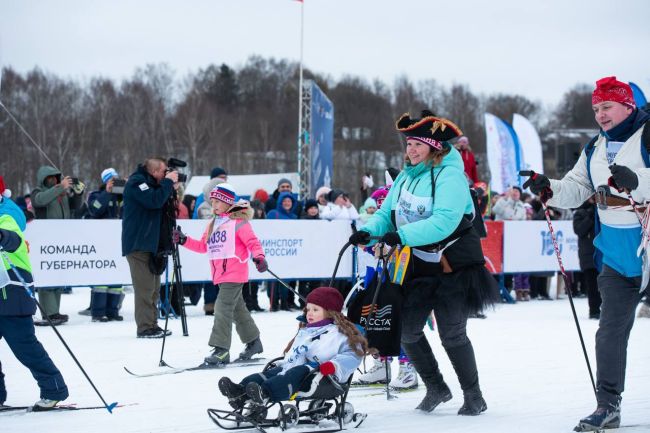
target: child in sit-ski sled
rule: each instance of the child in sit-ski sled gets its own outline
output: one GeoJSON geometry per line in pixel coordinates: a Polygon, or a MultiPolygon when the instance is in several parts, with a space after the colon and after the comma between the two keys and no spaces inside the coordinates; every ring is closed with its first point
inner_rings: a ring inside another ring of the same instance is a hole
{"type": "Polygon", "coordinates": [[[238,384],[233,382],[227,377],[222,377],[218,384],[220,392],[229,399],[230,405],[237,409],[248,403],[260,405],[289,399],[299,388],[304,379],[314,370],[318,370],[324,376],[331,375],[338,383],[345,383],[360,364],[363,357],[368,351],[367,341],[361,334],[356,326],[341,313],[344,301],[339,291],[331,287],[320,287],[315,289],[307,296],[306,315],[307,325],[299,330],[290,349],[286,354],[281,365],[263,372],[247,376],[238,384]]]}

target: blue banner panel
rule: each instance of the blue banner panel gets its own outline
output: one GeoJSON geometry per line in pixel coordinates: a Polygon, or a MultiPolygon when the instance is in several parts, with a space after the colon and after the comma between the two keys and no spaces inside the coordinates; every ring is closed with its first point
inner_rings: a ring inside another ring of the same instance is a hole
{"type": "Polygon", "coordinates": [[[332,103],[317,85],[312,81],[311,131],[311,136],[309,137],[311,160],[311,179],[310,190],[312,196],[316,191],[321,186],[331,186],[331,182],[333,173],[333,151],[334,129],[334,107],[332,103]]]}

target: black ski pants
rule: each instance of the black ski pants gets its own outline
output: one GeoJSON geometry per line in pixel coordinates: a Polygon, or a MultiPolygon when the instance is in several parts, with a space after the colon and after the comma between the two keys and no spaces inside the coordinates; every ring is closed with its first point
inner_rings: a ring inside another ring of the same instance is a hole
{"type": "Polygon", "coordinates": [[[440,279],[430,279],[430,284],[418,284],[406,289],[407,295],[404,303],[401,342],[404,350],[412,363],[425,382],[436,383],[442,379],[437,362],[427,341],[423,331],[427,319],[433,309],[436,319],[436,323],[442,344],[454,368],[463,391],[479,391],[479,382],[475,357],[472,345],[466,333],[468,311],[463,288],[445,286],[446,277],[441,275],[440,279]]]}
{"type": "Polygon", "coordinates": [[[639,290],[642,277],[628,278],[606,265],[603,265],[602,271],[598,277],[598,286],[602,300],[599,328],[596,335],[597,385],[597,397],[599,405],[615,405],[620,402],[625,382],[627,347],[630,333],[634,322],[636,309],[643,295],[639,290]]]}

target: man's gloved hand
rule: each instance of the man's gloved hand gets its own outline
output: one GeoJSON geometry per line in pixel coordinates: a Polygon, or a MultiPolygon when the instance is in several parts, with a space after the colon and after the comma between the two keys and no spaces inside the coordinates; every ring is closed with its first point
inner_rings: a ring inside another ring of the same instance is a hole
{"type": "Polygon", "coordinates": [[[625,166],[621,165],[613,164],[609,168],[612,175],[609,183],[620,192],[626,190],[629,192],[636,189],[639,184],[638,176],[629,168],[625,166]]]}
{"type": "Polygon", "coordinates": [[[365,245],[369,243],[370,241],[370,235],[371,234],[366,231],[360,230],[361,231],[354,232],[349,238],[349,240],[350,244],[355,245],[365,245]]]}
{"type": "Polygon", "coordinates": [[[330,361],[328,361],[319,365],[320,373],[325,376],[331,375],[335,373],[336,369],[336,368],[335,364],[330,361]]]}
{"type": "Polygon", "coordinates": [[[187,238],[187,236],[180,230],[180,226],[178,228],[173,230],[172,235],[172,240],[174,244],[178,244],[182,245],[186,242],[187,238]]]}
{"type": "Polygon", "coordinates": [[[257,271],[261,273],[266,272],[268,269],[268,264],[265,258],[261,256],[253,259],[254,264],[255,263],[257,271]]]}
{"type": "Polygon", "coordinates": [[[537,173],[531,170],[526,171],[520,171],[519,174],[521,176],[529,176],[529,178],[523,185],[523,189],[530,188],[531,192],[539,196],[541,201],[544,203],[553,197],[553,192],[550,187],[550,183],[549,179],[545,175],[537,173]]]}
{"type": "Polygon", "coordinates": [[[387,245],[390,246],[394,246],[402,243],[400,236],[397,232],[388,232],[382,236],[381,242],[383,242],[387,245]]]}

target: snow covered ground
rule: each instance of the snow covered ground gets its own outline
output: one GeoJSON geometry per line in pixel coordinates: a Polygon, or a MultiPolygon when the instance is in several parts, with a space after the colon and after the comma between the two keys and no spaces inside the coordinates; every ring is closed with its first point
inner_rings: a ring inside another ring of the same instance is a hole
{"type": "MultiPolygon", "coordinates": [[[[487,412],[478,417],[460,417],[455,414],[462,403],[462,394],[450,364],[441,347],[436,333],[426,330],[454,398],[429,414],[418,413],[413,409],[424,395],[424,388],[388,402],[384,396],[351,396],[349,400],[358,412],[365,412],[369,415],[358,431],[383,432],[467,432],[496,433],[516,431],[548,433],[570,432],[578,419],[595,409],[595,402],[567,299],[549,302],[541,301],[500,306],[494,311],[489,311],[487,320],[469,320],[469,333],[477,354],[482,388],[489,407],[487,412]]],[[[0,432],[94,433],[137,432],[211,432],[219,430],[206,415],[206,408],[226,408],[226,401],[218,392],[216,384],[223,371],[200,371],[145,378],[133,378],[122,369],[124,365],[137,372],[157,371],[162,340],[136,339],[133,317],[133,295],[128,293],[122,312],[126,320],[121,323],[91,323],[90,318],[76,314],[89,303],[89,290],[80,288],[62,298],[62,312],[70,314],[70,322],[58,328],[107,401],[133,405],[116,409],[112,415],[103,410],[48,413],[0,413],[0,432]]],[[[648,335],[650,331],[650,319],[638,319],[633,329],[628,352],[627,390],[624,394],[622,417],[626,432],[650,432],[650,376],[648,335]]],[[[204,316],[200,306],[188,306],[189,337],[183,337],[179,320],[169,321],[174,335],[167,340],[164,358],[172,366],[189,366],[200,363],[208,351],[207,342],[213,318],[204,316]]],[[[51,328],[37,328],[37,335],[63,373],[71,394],[66,402],[81,405],[102,404],[51,328]]],[[[4,342],[0,342],[0,355],[9,393],[7,405],[29,405],[38,399],[38,389],[28,370],[18,363],[4,342]]],[[[261,330],[266,356],[272,358],[279,354],[295,331],[295,313],[258,313],[254,317],[261,330]]],[[[587,299],[577,299],[576,303],[591,359],[595,364],[593,345],[597,322],[587,319],[587,299]]],[[[226,371],[234,380],[256,371],[258,366],[226,371]]],[[[242,349],[242,344],[235,339],[232,350],[235,355],[242,349]]]]}

